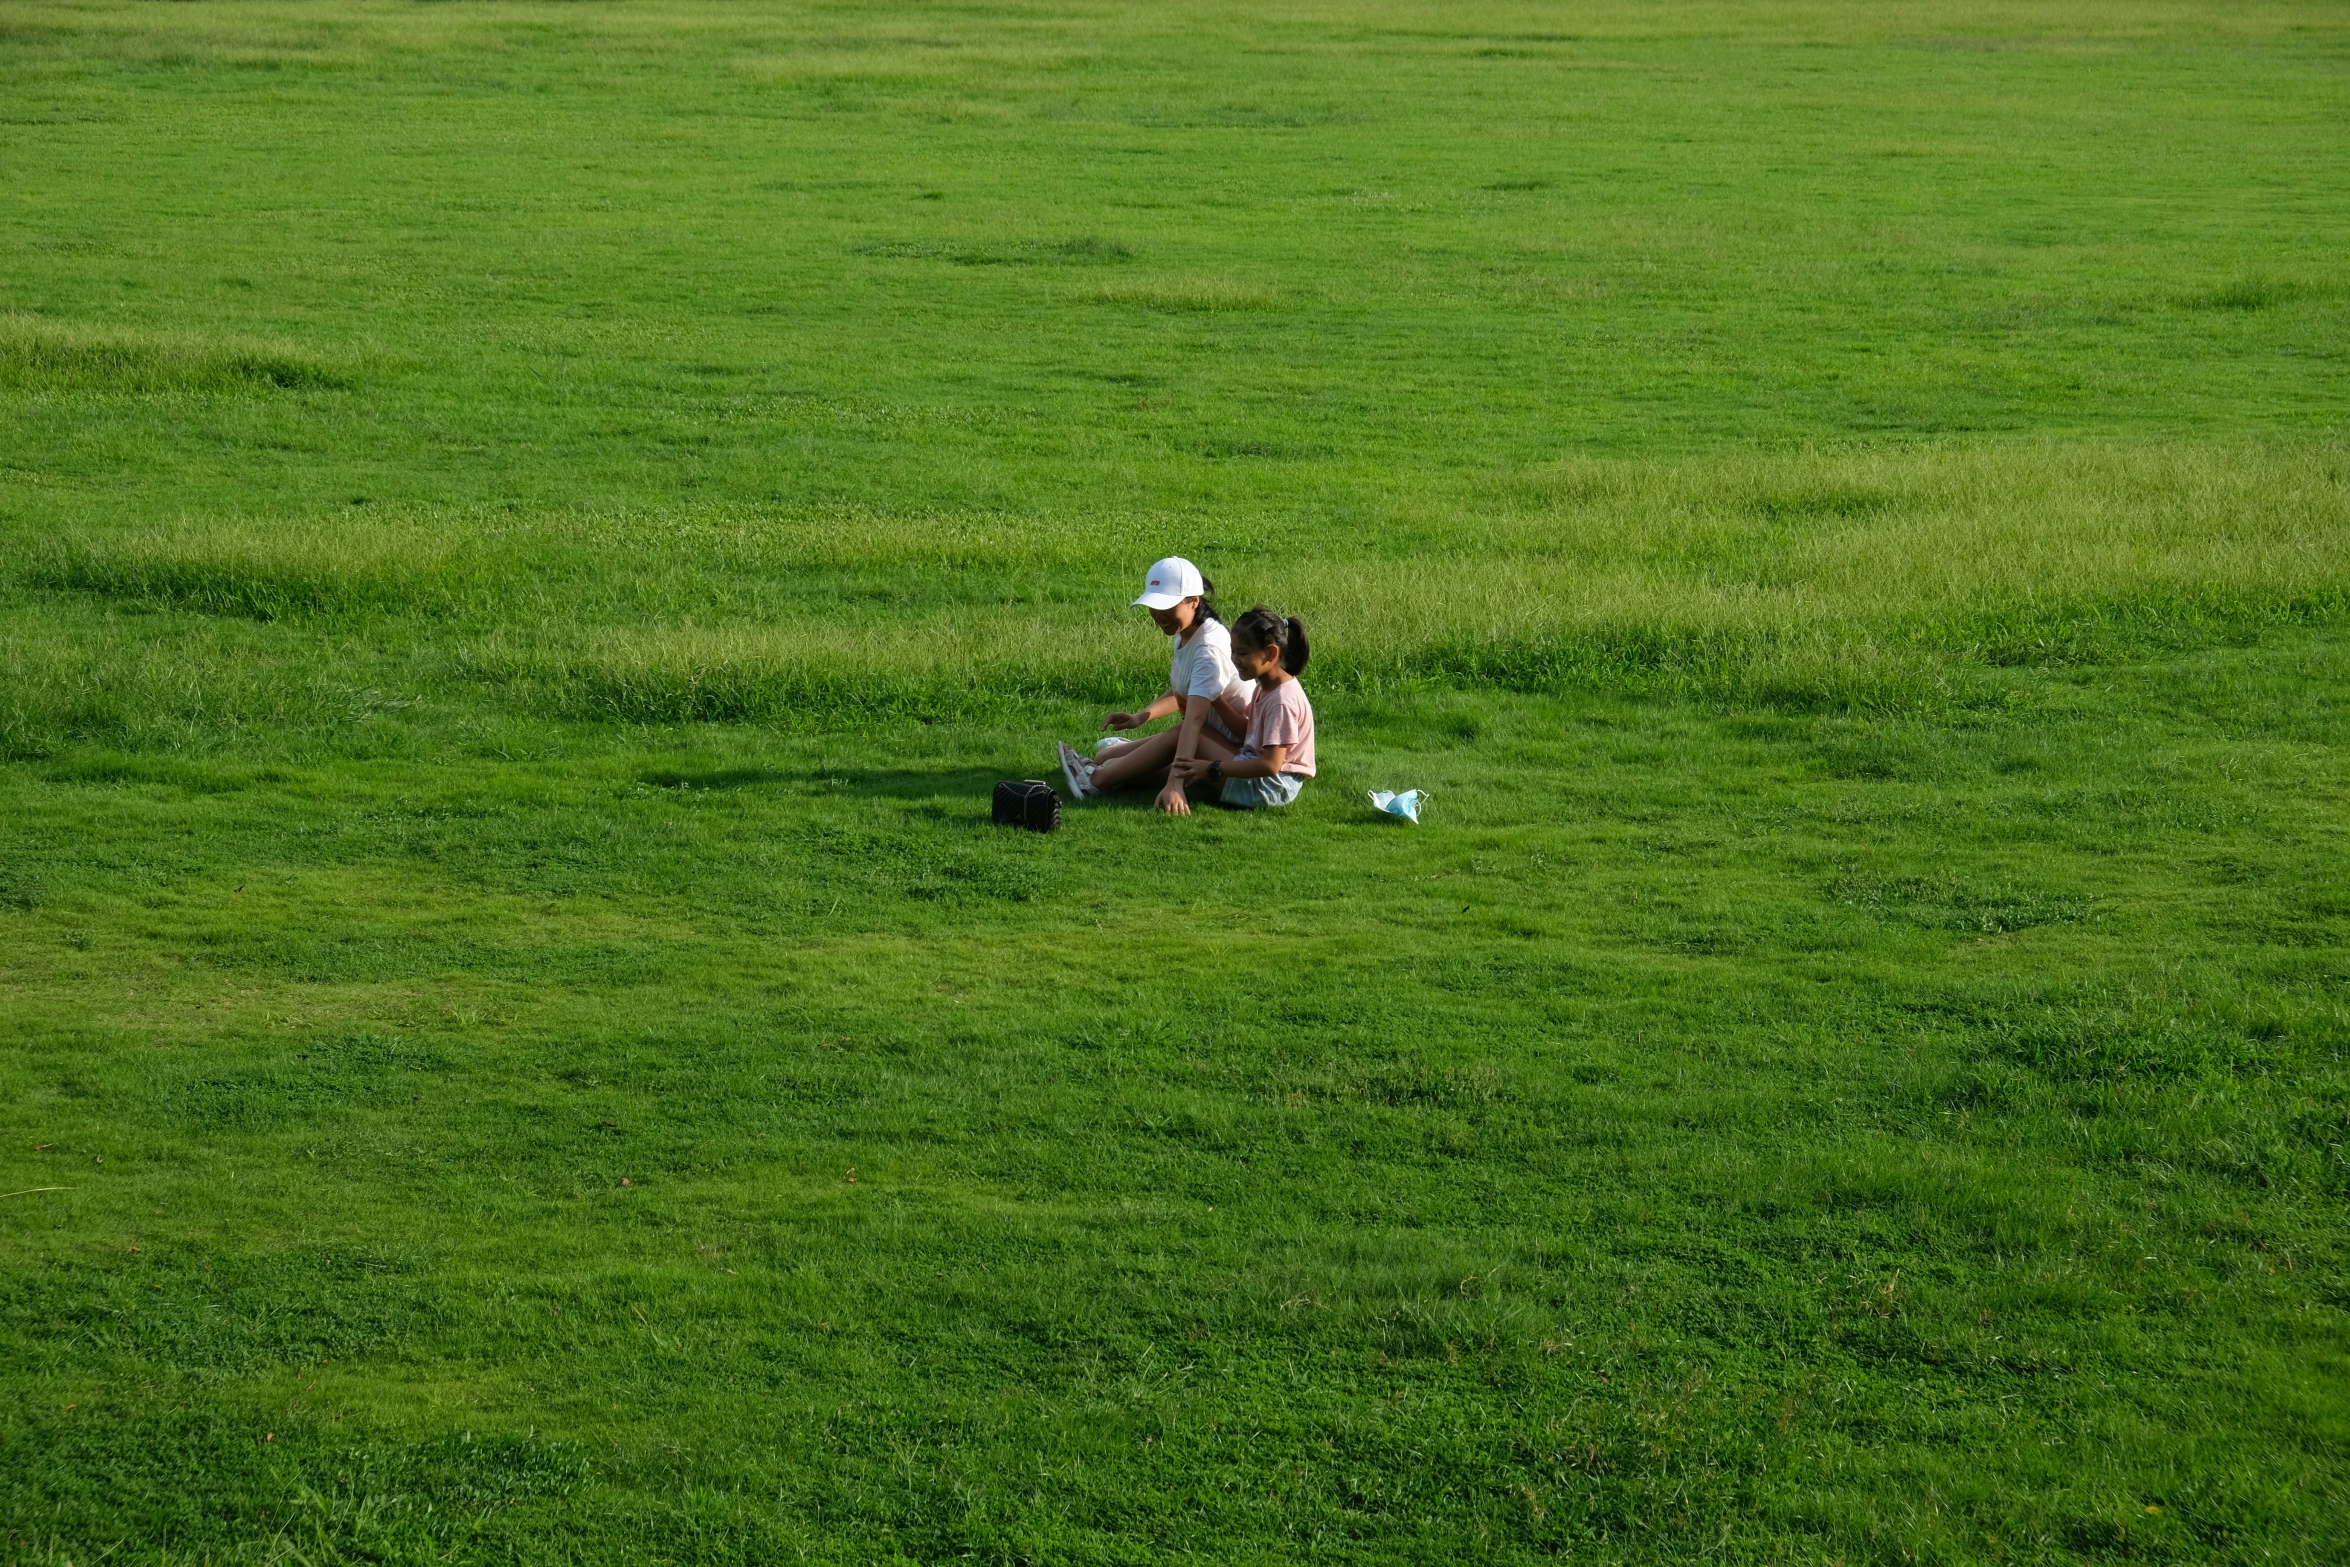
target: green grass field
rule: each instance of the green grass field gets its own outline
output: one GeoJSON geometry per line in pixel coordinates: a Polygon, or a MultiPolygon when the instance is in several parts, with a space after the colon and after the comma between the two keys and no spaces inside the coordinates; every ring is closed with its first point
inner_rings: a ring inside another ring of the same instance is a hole
{"type": "Polygon", "coordinates": [[[2350,15],[2337,4],[578,4],[0,0],[0,1560],[30,1563],[2341,1562],[2350,1536],[2350,15]],[[991,829],[986,790],[1159,689],[1166,644],[1125,601],[1162,553],[1310,621],[1324,774],[1282,818],[1086,805],[1052,838],[991,829]],[[1374,818],[1365,788],[1433,790],[1419,830],[1374,818]]]}

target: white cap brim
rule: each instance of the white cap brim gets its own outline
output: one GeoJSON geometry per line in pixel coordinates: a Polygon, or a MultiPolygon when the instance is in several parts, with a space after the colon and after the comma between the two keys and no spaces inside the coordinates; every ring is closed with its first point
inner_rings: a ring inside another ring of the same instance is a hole
{"type": "Polygon", "coordinates": [[[1181,603],[1186,595],[1167,593],[1153,594],[1147,593],[1133,601],[1133,605],[1156,610],[1170,609],[1181,603]]]}

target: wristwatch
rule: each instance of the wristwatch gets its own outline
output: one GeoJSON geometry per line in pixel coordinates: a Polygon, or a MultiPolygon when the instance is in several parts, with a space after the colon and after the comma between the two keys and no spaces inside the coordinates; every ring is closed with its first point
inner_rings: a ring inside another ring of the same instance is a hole
{"type": "Polygon", "coordinates": [[[1207,770],[1206,777],[1211,783],[1220,781],[1223,777],[1221,761],[1212,759],[1207,770]]]}

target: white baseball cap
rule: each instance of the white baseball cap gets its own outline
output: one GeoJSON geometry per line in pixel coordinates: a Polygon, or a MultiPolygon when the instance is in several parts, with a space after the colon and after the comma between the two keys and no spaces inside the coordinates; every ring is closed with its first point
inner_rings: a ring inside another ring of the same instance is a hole
{"type": "Polygon", "coordinates": [[[1193,563],[1183,557],[1168,557],[1153,564],[1148,571],[1143,594],[1133,604],[1155,610],[1171,609],[1185,599],[1204,595],[1206,588],[1202,575],[1193,563]]]}

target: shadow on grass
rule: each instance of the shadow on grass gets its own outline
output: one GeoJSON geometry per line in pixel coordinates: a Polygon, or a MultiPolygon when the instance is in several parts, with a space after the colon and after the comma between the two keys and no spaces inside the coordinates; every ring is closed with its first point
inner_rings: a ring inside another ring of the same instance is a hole
{"type": "MultiPolygon", "coordinates": [[[[738,790],[770,786],[789,786],[816,794],[879,798],[930,800],[952,797],[972,800],[983,813],[989,808],[995,783],[1010,775],[967,767],[872,769],[813,768],[798,770],[756,767],[704,769],[655,769],[638,774],[640,784],[685,792],[738,790]]],[[[1066,793],[1057,780],[1050,780],[1058,793],[1066,793]]]]}
{"type": "MultiPolygon", "coordinates": [[[[830,792],[866,797],[934,801],[967,801],[983,826],[990,821],[993,790],[996,782],[1036,775],[995,773],[981,769],[941,769],[928,771],[911,769],[834,772],[813,776],[810,781],[830,792]]],[[[1072,800],[1063,781],[1057,776],[1043,779],[1061,800],[1064,816],[1110,811],[1155,813],[1156,785],[1138,786],[1079,801],[1072,800]]],[[[1195,794],[1192,803],[1195,812],[1237,810],[1195,794]]]]}
{"type": "MultiPolygon", "coordinates": [[[[721,791],[790,784],[816,794],[913,801],[967,803],[977,824],[989,823],[994,784],[1013,775],[966,767],[786,771],[772,768],[741,767],[697,770],[663,769],[639,773],[639,781],[648,786],[685,791],[721,791]]],[[[1064,813],[1139,812],[1155,814],[1156,785],[1119,790],[1081,802],[1071,801],[1060,779],[1044,779],[1062,798],[1064,813]]],[[[1384,832],[1413,830],[1410,824],[1365,807],[1362,811],[1319,819],[1322,826],[1384,832]]],[[[1245,808],[1229,806],[1211,797],[1193,796],[1194,813],[1246,814],[1245,808]]]]}

